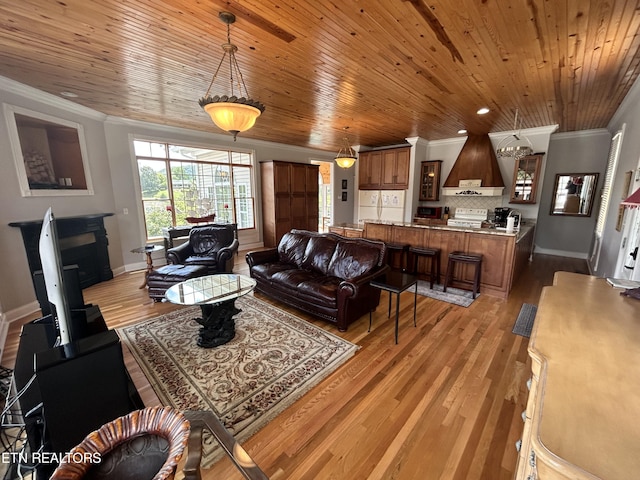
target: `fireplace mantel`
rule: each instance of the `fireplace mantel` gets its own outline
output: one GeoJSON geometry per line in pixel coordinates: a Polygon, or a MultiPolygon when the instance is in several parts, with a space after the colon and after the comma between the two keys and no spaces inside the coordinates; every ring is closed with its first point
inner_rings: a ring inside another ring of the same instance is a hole
{"type": "MultiPolygon", "coordinates": [[[[82,288],[113,278],[113,274],[109,262],[107,233],[104,224],[104,217],[112,216],[114,213],[97,213],[84,215],[67,217],[56,217],[56,227],[60,243],[63,266],[77,264],[79,268],[80,284],[82,288]]],[[[32,278],[34,273],[42,269],[39,252],[39,241],[43,220],[10,222],[8,226],[20,228],[32,278]]]]}

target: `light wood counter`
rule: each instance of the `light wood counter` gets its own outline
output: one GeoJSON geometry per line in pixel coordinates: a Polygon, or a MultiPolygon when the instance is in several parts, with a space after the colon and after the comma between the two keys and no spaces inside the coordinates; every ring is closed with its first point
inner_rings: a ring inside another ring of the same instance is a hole
{"type": "Polygon", "coordinates": [[[536,478],[541,479],[589,479],[626,480],[640,476],[640,421],[640,301],[621,296],[621,290],[610,287],[605,279],[558,271],[554,278],[554,286],[543,288],[529,346],[533,373],[517,474],[518,479],[536,478]],[[535,457],[534,463],[529,461],[532,451],[535,457]]]}

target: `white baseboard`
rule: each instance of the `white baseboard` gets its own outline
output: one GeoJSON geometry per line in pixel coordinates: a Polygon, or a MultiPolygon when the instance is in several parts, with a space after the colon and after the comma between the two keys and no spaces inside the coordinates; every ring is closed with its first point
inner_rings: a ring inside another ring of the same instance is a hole
{"type": "Polygon", "coordinates": [[[541,248],[536,245],[534,249],[534,253],[548,255],[582,259],[587,260],[588,256],[588,252],[578,252],[566,251],[550,249],[541,248]]]}

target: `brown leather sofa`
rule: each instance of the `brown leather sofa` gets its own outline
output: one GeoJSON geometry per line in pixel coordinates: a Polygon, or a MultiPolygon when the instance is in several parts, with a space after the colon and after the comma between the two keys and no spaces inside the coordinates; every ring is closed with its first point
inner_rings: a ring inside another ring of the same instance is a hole
{"type": "Polygon", "coordinates": [[[370,286],[369,281],[390,268],[384,263],[386,248],[384,242],[359,238],[348,238],[332,233],[320,233],[301,230],[292,230],[283,236],[277,248],[246,253],[246,259],[250,269],[250,274],[257,282],[256,290],[284,303],[336,324],[340,331],[346,331],[349,324],[377,307],[380,299],[380,290],[370,286]]]}
{"type": "Polygon", "coordinates": [[[207,274],[228,273],[232,272],[234,261],[233,257],[237,252],[239,245],[237,237],[237,224],[213,224],[204,226],[193,227],[190,231],[188,241],[167,251],[167,259],[170,264],[193,266],[197,265],[207,267],[207,274]]]}

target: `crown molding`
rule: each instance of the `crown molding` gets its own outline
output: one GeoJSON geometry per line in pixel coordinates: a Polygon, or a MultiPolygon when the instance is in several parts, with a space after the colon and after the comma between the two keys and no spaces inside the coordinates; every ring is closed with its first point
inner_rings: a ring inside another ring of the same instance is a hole
{"type": "Polygon", "coordinates": [[[552,135],[552,139],[554,140],[569,139],[583,137],[597,136],[605,134],[611,136],[611,132],[605,128],[601,128],[599,129],[592,129],[579,131],[567,132],[556,133],[552,135]]]}
{"type": "Polygon", "coordinates": [[[170,140],[170,138],[180,135],[195,137],[205,145],[209,145],[213,142],[219,145],[233,145],[242,149],[252,150],[259,147],[270,148],[277,148],[280,150],[294,152],[299,155],[315,156],[324,160],[325,158],[333,160],[336,153],[322,150],[295,146],[244,137],[239,136],[235,142],[230,135],[219,133],[215,133],[208,131],[196,130],[172,126],[113,116],[107,116],[105,120],[106,125],[124,126],[141,130],[153,130],[148,133],[143,131],[135,132],[135,138],[144,138],[149,140],[177,142],[185,140],[170,140]],[[160,138],[159,134],[164,134],[169,137],[160,138]]]}
{"type": "Polygon", "coordinates": [[[104,121],[107,115],[92,109],[68,100],[15,81],[5,77],[0,76],[0,89],[19,96],[28,98],[30,100],[35,101],[79,115],[100,121],[104,121]]]}
{"type": "MultiPolygon", "coordinates": [[[[541,135],[551,135],[559,128],[558,124],[551,125],[517,130],[521,134],[526,136],[541,135]]],[[[513,135],[514,130],[503,132],[493,132],[489,133],[490,138],[498,140],[510,135],[513,135]]]]}

